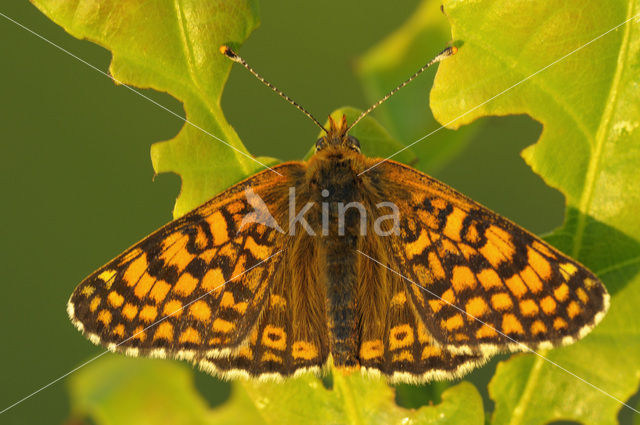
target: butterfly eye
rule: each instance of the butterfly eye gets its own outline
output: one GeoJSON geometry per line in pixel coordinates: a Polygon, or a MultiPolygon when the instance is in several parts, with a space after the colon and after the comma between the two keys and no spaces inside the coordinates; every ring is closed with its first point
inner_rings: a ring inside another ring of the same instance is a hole
{"type": "Polygon", "coordinates": [[[316,142],[315,147],[316,152],[317,152],[325,148],[326,146],[326,142],[324,137],[320,137],[316,142]]]}
{"type": "Polygon", "coordinates": [[[359,141],[355,137],[349,136],[347,138],[346,145],[351,149],[357,152],[360,152],[360,145],[359,141]]]}

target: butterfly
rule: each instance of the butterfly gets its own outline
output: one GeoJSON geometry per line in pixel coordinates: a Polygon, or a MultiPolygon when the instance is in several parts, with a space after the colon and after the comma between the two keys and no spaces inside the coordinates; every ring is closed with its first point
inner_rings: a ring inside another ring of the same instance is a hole
{"type": "MultiPolygon", "coordinates": [[[[337,369],[386,376],[390,381],[415,383],[460,377],[498,352],[533,350],[569,344],[586,335],[604,317],[610,297],[601,281],[585,267],[522,228],[435,179],[401,163],[363,156],[359,141],[349,134],[350,127],[345,119],[331,122],[326,132],[315,144],[315,153],[309,160],[283,163],[236,184],[190,212],[154,232],[84,279],[71,295],[67,309],[73,324],[93,342],[132,356],[187,359],[213,375],[228,378],[283,378],[310,372],[321,373],[332,365],[337,369]]],[[[226,45],[220,51],[243,65],[275,91],[226,45]]],[[[451,47],[443,57],[456,52],[451,47]]]]}

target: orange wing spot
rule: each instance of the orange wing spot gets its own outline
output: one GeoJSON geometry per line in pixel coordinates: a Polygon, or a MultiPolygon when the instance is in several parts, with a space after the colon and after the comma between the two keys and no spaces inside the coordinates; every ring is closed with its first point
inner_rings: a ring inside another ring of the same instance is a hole
{"type": "Polygon", "coordinates": [[[134,289],[134,294],[140,299],[144,298],[148,294],[155,282],[155,278],[151,277],[146,271],[139,280],[136,285],[134,289]]]}
{"type": "Polygon", "coordinates": [[[235,324],[226,320],[218,318],[216,319],[215,319],[212,326],[214,331],[224,333],[228,333],[235,329],[235,324]]]}
{"type": "Polygon", "coordinates": [[[263,355],[261,359],[262,362],[268,362],[270,361],[283,364],[283,360],[279,355],[278,357],[275,353],[268,351],[266,351],[263,355]]]}
{"type": "Polygon", "coordinates": [[[421,264],[417,263],[413,265],[413,270],[415,274],[416,280],[422,284],[422,286],[427,286],[433,283],[433,276],[429,269],[421,264]]]}
{"type": "Polygon", "coordinates": [[[213,268],[208,270],[206,274],[202,277],[201,288],[207,292],[221,289],[221,285],[225,284],[225,280],[223,275],[221,269],[217,268],[213,268]]]}
{"type": "Polygon", "coordinates": [[[528,248],[528,262],[538,275],[543,281],[549,281],[551,278],[552,269],[548,261],[541,255],[536,251],[529,247],[528,248]]]}
{"type": "Polygon", "coordinates": [[[286,308],[287,303],[285,298],[279,295],[275,294],[271,294],[270,297],[270,306],[275,307],[282,308],[286,308]]]}
{"type": "Polygon", "coordinates": [[[443,256],[448,253],[456,255],[460,254],[459,253],[459,251],[454,242],[451,241],[447,239],[443,239],[441,242],[441,249],[442,253],[441,256],[443,256]]]}
{"type": "Polygon", "coordinates": [[[500,311],[505,311],[511,309],[513,305],[511,298],[508,293],[497,293],[491,296],[491,301],[492,305],[495,310],[500,311]]]}
{"type": "Polygon", "coordinates": [[[582,303],[585,304],[588,302],[588,297],[586,293],[582,288],[578,288],[576,291],[576,294],[582,303]]]}
{"type": "Polygon", "coordinates": [[[403,306],[406,302],[407,300],[406,295],[404,291],[399,291],[392,297],[391,304],[393,306],[403,306]]]}
{"type": "Polygon", "coordinates": [[[567,309],[567,313],[569,318],[572,319],[576,316],[580,314],[582,311],[581,307],[580,307],[576,301],[571,301],[568,306],[567,309]]]}
{"type": "Polygon", "coordinates": [[[177,300],[169,300],[165,305],[163,311],[163,315],[166,316],[178,317],[182,314],[183,308],[183,306],[181,302],[177,300]]]}
{"type": "Polygon", "coordinates": [[[531,333],[534,335],[547,332],[547,328],[545,324],[540,320],[535,320],[531,326],[531,333]]]}
{"type": "Polygon", "coordinates": [[[503,315],[502,325],[502,329],[505,334],[511,334],[513,333],[524,334],[524,331],[522,325],[515,315],[507,313],[503,315]]]}
{"type": "Polygon", "coordinates": [[[465,212],[458,208],[453,208],[453,210],[447,217],[445,226],[443,230],[443,234],[450,239],[456,241],[460,241],[461,237],[461,233],[463,221],[467,215],[465,212]]]}
{"type": "Polygon", "coordinates": [[[470,268],[465,266],[458,266],[453,267],[452,277],[451,282],[457,294],[468,288],[473,289],[476,285],[476,280],[470,268]]]}
{"type": "Polygon", "coordinates": [[[556,303],[554,299],[550,296],[547,296],[540,301],[540,306],[544,312],[545,314],[550,315],[554,314],[556,310],[556,303]]]}
{"type": "Polygon", "coordinates": [[[110,311],[103,309],[98,314],[97,319],[98,321],[103,323],[105,327],[108,327],[112,319],[112,315],[110,311]]]}
{"type": "Polygon", "coordinates": [[[555,317],[553,324],[553,328],[556,330],[566,329],[568,327],[567,323],[563,318],[557,317],[556,319],[555,317]]]}
{"type": "Polygon", "coordinates": [[[445,320],[443,319],[441,322],[441,327],[447,330],[448,331],[452,331],[461,328],[464,324],[462,316],[460,313],[458,313],[445,320]]]}
{"type": "Polygon", "coordinates": [[[125,303],[124,307],[122,309],[122,314],[126,319],[130,321],[134,319],[136,316],[138,312],[138,307],[130,303],[125,303]]]}
{"type": "Polygon", "coordinates": [[[267,325],[264,329],[262,334],[261,343],[266,346],[283,352],[286,348],[286,333],[283,328],[277,327],[271,325],[267,325]]]}
{"type": "Polygon", "coordinates": [[[112,333],[112,334],[117,336],[121,338],[123,338],[125,334],[125,328],[123,324],[119,324],[113,328],[112,333]]]}
{"type": "Polygon", "coordinates": [[[316,345],[312,343],[304,341],[298,341],[292,344],[292,355],[295,360],[300,358],[306,360],[312,360],[318,356],[318,351],[316,345]]]}
{"type": "Polygon", "coordinates": [[[200,253],[199,253],[198,257],[202,259],[206,264],[210,263],[212,259],[216,256],[218,250],[216,249],[209,249],[200,253]]]}
{"type": "Polygon", "coordinates": [[[89,297],[95,292],[95,288],[93,286],[89,285],[83,287],[80,292],[83,295],[88,298],[89,297]]]}
{"type": "Polygon", "coordinates": [[[428,255],[428,261],[429,269],[433,275],[437,279],[446,279],[446,274],[442,265],[436,253],[432,251],[428,255]]]}
{"type": "Polygon", "coordinates": [[[469,338],[466,334],[462,333],[456,333],[455,336],[455,340],[458,341],[467,341],[469,338]]]}
{"type": "Polygon", "coordinates": [[[242,277],[242,276],[246,271],[246,266],[245,268],[246,261],[246,257],[245,255],[241,255],[238,259],[234,270],[231,276],[231,280],[237,280],[242,277]]]}
{"type": "Polygon", "coordinates": [[[170,342],[173,340],[174,330],[173,325],[169,322],[165,320],[158,325],[153,338],[154,341],[158,339],[163,339],[170,342]]]}
{"type": "Polygon", "coordinates": [[[125,281],[127,285],[131,287],[136,285],[141,276],[147,271],[148,265],[146,254],[142,253],[141,255],[137,257],[134,261],[129,264],[123,276],[123,280],[125,281]]]}
{"type": "Polygon", "coordinates": [[[515,254],[516,250],[512,240],[512,236],[506,231],[494,225],[489,227],[488,232],[492,233],[494,237],[491,237],[491,243],[495,245],[500,252],[509,260],[512,259],[515,254]]]}
{"type": "Polygon", "coordinates": [[[227,308],[231,308],[242,314],[247,310],[248,304],[247,302],[242,302],[236,303],[232,293],[233,292],[227,291],[223,293],[223,294],[220,306],[227,308]]]}
{"type": "Polygon", "coordinates": [[[443,354],[441,348],[432,345],[428,345],[424,347],[421,355],[421,359],[424,360],[433,357],[439,357],[443,354]]]}
{"type": "Polygon", "coordinates": [[[140,248],[135,248],[128,252],[123,255],[118,264],[121,265],[127,263],[137,257],[143,252],[140,248]]]}
{"type": "Polygon", "coordinates": [[[375,358],[381,357],[384,352],[384,348],[382,340],[372,340],[370,341],[366,341],[362,343],[360,351],[360,358],[363,360],[369,360],[375,358]]]}
{"type": "Polygon", "coordinates": [[[489,338],[493,338],[497,336],[498,334],[496,330],[486,324],[482,324],[482,326],[476,332],[476,338],[478,339],[489,338]]]}
{"type": "Polygon", "coordinates": [[[101,280],[105,283],[107,283],[111,282],[114,277],[116,276],[117,272],[116,270],[105,270],[99,274],[98,277],[101,280]]]}
{"type": "Polygon", "coordinates": [[[207,236],[200,226],[198,226],[197,229],[197,233],[195,239],[195,244],[198,250],[199,251],[200,251],[204,250],[207,246],[209,241],[208,240],[207,236]]]}
{"type": "Polygon", "coordinates": [[[244,203],[243,203],[239,201],[235,201],[225,207],[227,211],[231,214],[236,214],[243,210],[244,208],[244,203]]]}
{"type": "Polygon", "coordinates": [[[540,292],[543,288],[543,284],[536,273],[531,267],[532,266],[527,266],[520,274],[520,275],[529,289],[533,294],[540,292]]]}
{"type": "Polygon", "coordinates": [[[179,278],[172,291],[182,296],[186,297],[192,294],[198,284],[198,280],[188,273],[183,273],[179,278]]]}
{"type": "Polygon", "coordinates": [[[149,297],[159,304],[164,300],[171,287],[168,283],[162,280],[156,281],[149,294],[149,297]]]}
{"type": "Polygon", "coordinates": [[[503,262],[504,258],[503,254],[499,251],[497,247],[488,239],[483,247],[478,250],[487,260],[495,269],[503,262]]]}
{"type": "Polygon", "coordinates": [[[267,258],[270,254],[271,250],[269,246],[261,245],[255,242],[255,240],[250,236],[248,236],[245,242],[244,247],[245,249],[249,250],[254,257],[259,260],[263,260],[267,258]]]}
{"type": "Polygon", "coordinates": [[[149,305],[145,305],[140,311],[139,316],[142,321],[149,323],[153,321],[157,316],[157,309],[155,306],[149,305]]]}
{"type": "Polygon", "coordinates": [[[101,301],[101,297],[96,295],[92,300],[89,307],[91,312],[95,312],[99,305],[101,301]]]}
{"type": "Polygon", "coordinates": [[[199,332],[192,327],[189,327],[183,331],[179,337],[179,342],[182,343],[188,343],[199,344],[201,341],[201,336],[199,332]]]}
{"type": "Polygon", "coordinates": [[[569,280],[571,276],[572,276],[576,273],[578,269],[577,268],[574,264],[569,263],[565,263],[560,265],[560,270],[563,276],[566,280],[569,280]]]}
{"type": "Polygon", "coordinates": [[[537,241],[534,241],[532,245],[534,249],[540,252],[544,255],[550,258],[555,259],[558,257],[553,253],[551,249],[543,244],[537,241]]]}
{"type": "MultiPolygon", "coordinates": [[[[435,300],[428,300],[429,304],[434,313],[436,313],[446,304],[450,305],[455,303],[456,300],[455,295],[452,289],[448,289],[442,294],[441,299],[435,300]]],[[[417,295],[421,295],[420,293],[417,295]]]]}
{"type": "Polygon", "coordinates": [[[498,287],[502,287],[502,281],[497,273],[492,269],[484,269],[477,275],[478,279],[486,291],[487,290],[498,287]]]}
{"type": "Polygon", "coordinates": [[[405,252],[408,259],[410,260],[416,256],[422,254],[427,247],[431,244],[427,232],[423,229],[422,229],[418,238],[416,241],[405,244],[405,252]]]}
{"type": "Polygon", "coordinates": [[[536,303],[531,299],[528,299],[524,300],[519,303],[520,309],[521,314],[526,317],[530,317],[536,315],[539,311],[539,309],[536,303]]]}
{"type": "Polygon", "coordinates": [[[413,330],[409,324],[394,326],[390,331],[389,338],[389,344],[390,350],[394,350],[411,345],[414,341],[414,337],[413,330]]]}
{"type": "Polygon", "coordinates": [[[144,342],[146,338],[146,332],[145,332],[143,327],[142,326],[138,326],[133,332],[132,336],[130,337],[133,339],[137,339],[141,341],[142,342],[144,342]]]}
{"type": "Polygon", "coordinates": [[[413,356],[409,350],[402,350],[400,353],[394,354],[392,358],[392,362],[397,362],[406,361],[411,362],[415,361],[413,356]]]}
{"type": "Polygon", "coordinates": [[[446,208],[448,204],[444,199],[440,198],[432,198],[431,200],[430,198],[431,205],[437,209],[442,210],[446,208]]]}
{"type": "Polygon", "coordinates": [[[510,290],[516,298],[520,298],[528,291],[526,286],[522,280],[519,275],[515,274],[510,278],[505,280],[505,283],[510,290]]]}
{"type": "Polygon", "coordinates": [[[424,344],[424,343],[432,341],[432,337],[431,336],[428,332],[425,326],[422,322],[419,322],[418,327],[418,340],[419,342],[424,344]]]}
{"type": "Polygon", "coordinates": [[[118,308],[122,305],[124,301],[124,297],[117,292],[115,291],[111,291],[107,297],[108,301],[112,307],[117,308],[118,308]]]}
{"type": "Polygon", "coordinates": [[[479,242],[480,238],[480,236],[475,224],[471,224],[468,228],[465,238],[469,243],[475,244],[479,242]]]}
{"type": "Polygon", "coordinates": [[[465,309],[468,314],[473,317],[477,318],[481,317],[489,311],[489,307],[482,297],[474,297],[467,303],[465,309]]]}
{"type": "Polygon", "coordinates": [[[458,242],[458,247],[465,258],[466,260],[470,260],[470,258],[478,252],[475,249],[468,245],[460,242],[459,244],[458,242]]]}
{"type": "MultiPolygon", "coordinates": [[[[245,346],[238,350],[235,354],[238,357],[247,358],[245,359],[253,360],[253,352],[251,348],[247,346],[245,346]]],[[[295,353],[294,356],[295,358],[295,353]]]]}
{"type": "Polygon", "coordinates": [[[208,322],[211,318],[211,310],[209,306],[206,302],[202,300],[198,300],[189,306],[189,312],[192,317],[201,322],[208,322]]]}
{"type": "Polygon", "coordinates": [[[220,211],[215,211],[207,220],[209,223],[213,237],[215,246],[221,245],[225,243],[229,240],[229,236],[228,232],[227,223],[224,217],[220,211]]]}
{"type": "Polygon", "coordinates": [[[563,302],[568,298],[569,294],[569,289],[566,283],[563,283],[554,289],[554,294],[555,297],[558,301],[563,302]]]}
{"type": "Polygon", "coordinates": [[[168,264],[177,267],[178,273],[182,273],[188,265],[197,255],[191,254],[186,248],[182,247],[174,256],[170,258],[165,258],[168,264]]]}

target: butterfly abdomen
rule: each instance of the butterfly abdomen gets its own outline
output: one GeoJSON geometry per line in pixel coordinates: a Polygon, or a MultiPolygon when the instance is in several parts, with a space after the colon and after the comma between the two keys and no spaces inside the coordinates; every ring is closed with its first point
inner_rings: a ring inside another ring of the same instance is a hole
{"type": "Polygon", "coordinates": [[[323,249],[325,269],[326,301],[326,308],[329,333],[329,343],[334,365],[339,368],[351,368],[359,366],[358,351],[359,340],[356,295],[358,255],[357,251],[359,239],[362,233],[363,217],[366,221],[366,213],[363,209],[359,191],[357,174],[353,168],[351,155],[344,155],[337,150],[333,155],[329,155],[314,168],[311,191],[315,193],[317,201],[323,204],[322,211],[323,216],[319,224],[324,226],[317,236],[323,249]]]}

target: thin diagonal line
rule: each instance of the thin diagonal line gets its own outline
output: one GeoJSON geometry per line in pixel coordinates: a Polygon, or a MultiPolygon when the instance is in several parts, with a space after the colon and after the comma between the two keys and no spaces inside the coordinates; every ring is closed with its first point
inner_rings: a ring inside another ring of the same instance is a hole
{"type": "MultiPolygon", "coordinates": [[[[191,301],[168,315],[165,316],[138,332],[117,344],[114,348],[116,348],[149,329],[177,313],[197,301],[209,295],[213,292],[222,287],[231,281],[247,273],[254,268],[266,262],[275,256],[285,250],[280,250],[270,256],[242,272],[197,298],[191,301]]],[[[28,395],[0,411],[0,415],[6,412],[12,408],[27,400],[40,392],[70,375],[85,366],[110,352],[112,350],[106,350],[101,353],[68,372],[28,395]]]]}
{"type": "Polygon", "coordinates": [[[244,152],[187,119],[147,96],[141,92],[126,84],[116,79],[116,78],[84,60],[67,50],[17,21],[0,12],[0,16],[1,16],[56,48],[86,65],[96,71],[114,81],[115,83],[123,86],[139,96],[145,99],[179,119],[222,143],[244,156],[259,164],[273,172],[279,175],[283,175],[250,155],[244,152]]]}
{"type": "Polygon", "coordinates": [[[423,140],[453,123],[463,117],[480,108],[493,100],[510,91],[521,84],[547,69],[586,47],[601,38],[632,20],[640,17],[640,13],[639,13],[612,28],[570,52],[559,58],[504,90],[481,103],[472,108],[436,129],[401,149],[358,174],[359,176],[365,173],[390,159],[423,140]]]}
{"type": "Polygon", "coordinates": [[[605,395],[618,402],[622,405],[630,409],[636,413],[640,414],[640,412],[634,408],[602,389],[587,381],[583,378],[563,367],[527,346],[527,345],[512,338],[478,318],[470,314],[463,309],[445,300],[441,297],[419,284],[409,278],[390,268],[384,264],[359,250],[356,249],[355,251],[395,274],[420,288],[432,296],[437,298],[459,311],[463,313],[470,318],[492,329],[501,335],[551,364],[586,384],[605,395]]]}

